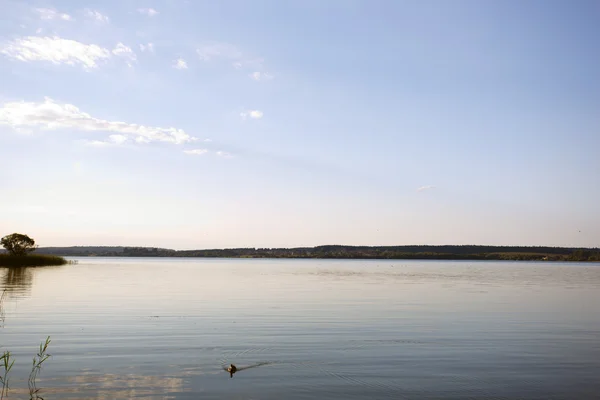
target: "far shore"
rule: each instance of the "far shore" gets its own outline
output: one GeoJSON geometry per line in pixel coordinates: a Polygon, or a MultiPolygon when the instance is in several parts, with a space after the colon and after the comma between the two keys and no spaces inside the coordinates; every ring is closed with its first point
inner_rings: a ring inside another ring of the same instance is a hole
{"type": "Polygon", "coordinates": [[[191,250],[178,250],[150,247],[75,246],[71,247],[40,247],[30,256],[47,257],[55,256],[62,257],[183,257],[206,258],[249,258],[258,259],[262,258],[281,259],[285,258],[296,259],[371,259],[394,260],[464,260],[531,261],[573,261],[580,262],[587,261],[596,262],[600,261],[600,248],[578,248],[531,246],[493,246],[471,245],[452,245],[430,246],[426,245],[406,246],[358,246],[329,245],[325,246],[289,248],[246,248],[191,250]]]}

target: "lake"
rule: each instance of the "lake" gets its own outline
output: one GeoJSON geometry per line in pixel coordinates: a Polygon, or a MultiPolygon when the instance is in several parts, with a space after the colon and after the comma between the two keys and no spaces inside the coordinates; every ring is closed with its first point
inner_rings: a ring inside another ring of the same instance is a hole
{"type": "Polygon", "coordinates": [[[179,259],[159,258],[80,258],[78,264],[59,267],[0,270],[0,290],[6,288],[0,331],[0,351],[10,350],[16,360],[12,373],[10,399],[27,398],[27,377],[40,343],[49,335],[51,357],[44,365],[37,383],[45,399],[341,399],[600,399],[600,263],[558,263],[350,260],[179,259]],[[232,363],[239,367],[268,363],[229,375],[221,366],[232,363]]]}

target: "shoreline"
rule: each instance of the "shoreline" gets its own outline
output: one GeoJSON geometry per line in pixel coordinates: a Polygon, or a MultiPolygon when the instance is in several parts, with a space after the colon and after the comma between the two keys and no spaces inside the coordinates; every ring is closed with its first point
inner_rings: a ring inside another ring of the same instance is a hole
{"type": "MultiPolygon", "coordinates": [[[[531,246],[495,246],[473,245],[442,245],[430,246],[426,245],[408,246],[362,246],[324,245],[326,246],[286,248],[239,248],[188,250],[180,250],[152,247],[102,246],[44,247],[39,248],[29,256],[46,257],[135,257],[160,258],[162,257],[189,258],[302,259],[414,260],[517,261],[600,262],[600,248],[578,248],[531,246]]],[[[0,254],[4,258],[8,256],[0,254]]]]}

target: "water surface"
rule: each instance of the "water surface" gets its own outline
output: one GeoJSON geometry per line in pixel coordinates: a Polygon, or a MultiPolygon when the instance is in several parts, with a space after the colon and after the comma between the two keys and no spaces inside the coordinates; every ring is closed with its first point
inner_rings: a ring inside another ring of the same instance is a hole
{"type": "Polygon", "coordinates": [[[32,356],[47,335],[51,335],[51,358],[43,368],[38,386],[44,399],[201,399],[596,399],[600,394],[600,265],[571,263],[315,260],[280,260],[81,258],[78,265],[48,268],[0,270],[0,290],[6,287],[0,342],[1,350],[11,350],[17,361],[12,372],[11,397],[26,398],[27,378],[32,356]],[[262,362],[269,364],[239,372],[231,380],[221,365],[232,363],[244,367],[262,362]]]}

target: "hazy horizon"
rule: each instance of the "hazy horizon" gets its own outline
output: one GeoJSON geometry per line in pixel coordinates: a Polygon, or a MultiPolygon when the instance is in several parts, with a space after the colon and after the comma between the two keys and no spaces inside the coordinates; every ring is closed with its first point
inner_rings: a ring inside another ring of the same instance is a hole
{"type": "MultiPolygon", "coordinates": [[[[129,245],[125,243],[116,245],[94,244],[75,244],[60,246],[54,246],[38,245],[39,248],[52,248],[89,247],[135,247],[154,248],[180,251],[203,250],[222,250],[240,248],[273,249],[280,249],[287,248],[291,249],[298,248],[312,248],[330,246],[357,247],[391,247],[430,246],[434,247],[439,246],[470,246],[493,247],[529,247],[574,248],[579,248],[598,249],[598,246],[591,246],[587,247],[581,246],[557,246],[535,245],[511,245],[477,244],[472,243],[462,244],[400,244],[383,245],[373,244],[357,244],[329,243],[325,243],[313,245],[302,245],[281,247],[267,246],[250,246],[246,247],[240,246],[231,246],[218,248],[214,247],[210,248],[209,247],[199,248],[171,247],[156,245],[129,245]]],[[[0,252],[4,251],[0,247],[0,252]]]]}
{"type": "Polygon", "coordinates": [[[141,246],[186,249],[250,247],[308,247],[327,244],[360,245],[486,245],[598,247],[600,236],[600,78],[600,2],[588,0],[578,2],[454,1],[411,2],[340,0],[190,2],[181,0],[89,1],[46,0],[26,1],[4,0],[0,40],[0,236],[19,231],[33,237],[40,246],[141,246]]]}

